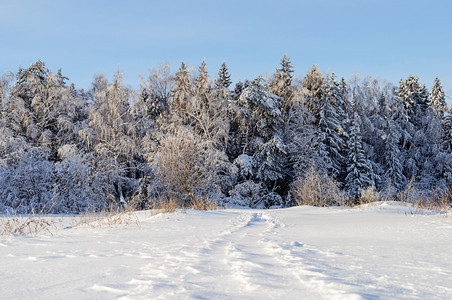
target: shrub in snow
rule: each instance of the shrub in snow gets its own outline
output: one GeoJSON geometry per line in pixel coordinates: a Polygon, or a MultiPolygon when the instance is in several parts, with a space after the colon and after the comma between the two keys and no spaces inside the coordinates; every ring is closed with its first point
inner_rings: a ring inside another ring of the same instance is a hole
{"type": "Polygon", "coordinates": [[[167,193],[171,194],[177,199],[186,199],[193,202],[199,197],[204,196],[210,193],[214,193],[218,191],[220,174],[218,174],[218,165],[221,165],[221,161],[222,157],[212,153],[208,143],[204,142],[192,132],[189,130],[181,129],[169,135],[161,141],[161,146],[154,162],[156,166],[156,175],[160,177],[162,181],[167,187],[167,193]]]}
{"type": "Polygon", "coordinates": [[[322,174],[313,167],[312,167],[305,173],[304,177],[297,179],[291,186],[290,192],[291,198],[298,205],[330,206],[340,205],[344,205],[344,196],[337,182],[333,179],[325,174],[322,174]]]}
{"type": "Polygon", "coordinates": [[[254,206],[257,208],[264,208],[277,207],[281,207],[283,203],[282,198],[280,195],[274,192],[270,192],[262,197],[260,201],[254,206]]]}
{"type": "Polygon", "coordinates": [[[52,209],[52,187],[54,180],[54,166],[52,162],[48,161],[49,151],[38,148],[30,148],[20,160],[15,167],[10,167],[2,168],[0,179],[0,199],[7,208],[15,210],[18,213],[30,213],[34,212],[38,213],[42,212],[46,213],[52,209]]]}
{"type": "Polygon", "coordinates": [[[256,207],[262,201],[263,191],[262,185],[251,180],[246,181],[236,185],[230,192],[231,199],[228,201],[232,204],[251,207],[256,207]]]}
{"type": "Polygon", "coordinates": [[[254,175],[255,171],[255,167],[256,163],[254,159],[250,156],[246,154],[240,154],[234,161],[234,165],[238,167],[238,173],[241,178],[245,178],[246,179],[250,178],[254,175]]]}
{"type": "Polygon", "coordinates": [[[54,204],[51,210],[56,213],[76,213],[90,211],[94,211],[98,209],[98,204],[102,202],[103,197],[96,197],[91,187],[91,172],[89,165],[78,152],[74,145],[66,145],[57,150],[62,161],[55,164],[55,183],[53,189],[53,200],[54,204]]]}

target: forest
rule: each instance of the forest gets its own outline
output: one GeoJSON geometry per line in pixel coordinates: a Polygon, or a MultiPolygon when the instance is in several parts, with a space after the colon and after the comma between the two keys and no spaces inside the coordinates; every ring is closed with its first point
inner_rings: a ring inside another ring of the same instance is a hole
{"type": "Polygon", "coordinates": [[[176,73],[171,73],[168,63],[160,65],[141,78],[140,88],[135,90],[125,84],[119,71],[110,83],[103,74],[96,75],[89,89],[77,89],[61,71],[51,72],[41,60],[26,68],[19,68],[18,73],[5,72],[0,78],[0,213],[79,213],[116,207],[151,208],[172,200],[182,207],[202,202],[212,202],[219,206],[242,206],[256,208],[283,207],[306,204],[322,206],[359,204],[367,197],[383,197],[393,200],[426,199],[449,195],[452,177],[452,117],[447,108],[444,91],[437,77],[429,89],[412,74],[397,85],[370,78],[339,79],[334,73],[322,73],[315,65],[303,76],[294,78],[294,67],[288,57],[283,56],[273,75],[233,83],[226,62],[211,79],[204,61],[195,69],[182,63],[176,73]]]}

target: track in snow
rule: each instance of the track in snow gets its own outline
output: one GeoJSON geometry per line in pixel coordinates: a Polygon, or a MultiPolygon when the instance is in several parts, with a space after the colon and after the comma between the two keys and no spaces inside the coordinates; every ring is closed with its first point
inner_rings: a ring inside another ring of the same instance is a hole
{"type": "Polygon", "coordinates": [[[452,219],[437,215],[407,217],[397,209],[387,209],[382,206],[368,209],[327,209],[307,207],[278,210],[231,210],[208,212],[187,211],[166,215],[150,216],[140,212],[141,228],[132,225],[107,228],[73,228],[61,231],[53,236],[43,236],[31,238],[17,237],[0,241],[0,257],[2,264],[0,275],[1,298],[73,299],[86,298],[149,299],[185,298],[206,299],[255,298],[352,299],[401,298],[450,298],[452,291],[450,284],[452,264],[452,219]]]}

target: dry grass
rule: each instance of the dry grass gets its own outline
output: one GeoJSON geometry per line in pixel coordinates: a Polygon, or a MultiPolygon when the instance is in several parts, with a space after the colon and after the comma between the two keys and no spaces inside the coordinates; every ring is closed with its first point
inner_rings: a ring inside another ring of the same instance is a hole
{"type": "MultiPolygon", "coordinates": [[[[99,212],[93,211],[85,212],[73,217],[72,222],[72,226],[86,226],[94,228],[101,227],[108,227],[120,225],[134,225],[141,227],[140,221],[136,209],[135,203],[129,203],[127,207],[119,208],[112,206],[99,212]]],[[[13,213],[0,218],[0,236],[22,235],[27,236],[35,236],[39,234],[53,234],[59,227],[52,221],[52,217],[47,217],[42,213],[23,216],[13,213]]],[[[179,209],[213,210],[219,208],[216,202],[205,197],[202,198],[193,198],[188,205],[183,205],[183,202],[172,198],[162,200],[154,201],[146,208],[150,210],[152,215],[163,213],[172,213],[179,209]]],[[[59,223],[63,223],[61,219],[59,223]]]]}
{"type": "Polygon", "coordinates": [[[150,209],[156,213],[170,213],[175,211],[179,209],[186,210],[184,209],[207,210],[214,210],[218,208],[217,202],[206,197],[192,197],[190,201],[186,204],[182,201],[181,201],[171,197],[167,199],[160,199],[152,201],[150,205],[146,208],[150,209]]]}
{"type": "Polygon", "coordinates": [[[195,198],[191,200],[190,207],[196,210],[203,210],[205,211],[210,210],[214,210],[218,208],[218,206],[217,202],[212,200],[205,197],[201,197],[203,198],[195,198]]]}
{"type": "Polygon", "coordinates": [[[373,187],[368,187],[363,190],[359,199],[359,205],[368,204],[374,202],[381,201],[381,193],[377,192],[373,187]]]}
{"type": "Polygon", "coordinates": [[[411,204],[413,208],[411,214],[422,214],[427,211],[434,211],[442,213],[446,215],[452,210],[452,187],[444,189],[439,189],[432,191],[422,191],[416,188],[414,178],[412,178],[403,191],[396,193],[390,188],[384,191],[377,191],[372,187],[365,188],[359,198],[354,198],[346,199],[338,185],[333,179],[322,174],[312,167],[305,175],[294,182],[291,187],[290,194],[291,199],[298,205],[308,205],[328,207],[329,206],[352,206],[384,201],[398,201],[401,203],[411,204]]]}
{"type": "Polygon", "coordinates": [[[173,198],[168,198],[170,199],[161,199],[152,201],[151,204],[146,207],[146,208],[152,210],[153,214],[164,213],[171,213],[179,209],[183,208],[180,202],[180,201],[177,200],[173,198]]]}
{"type": "Polygon", "coordinates": [[[22,235],[29,236],[35,236],[39,234],[52,234],[56,227],[48,218],[44,218],[44,214],[35,214],[24,216],[17,215],[14,211],[14,213],[0,218],[0,236],[22,235]]]}
{"type": "MultiPolygon", "coordinates": [[[[377,191],[373,186],[369,186],[362,191],[361,195],[358,199],[358,204],[359,206],[372,203],[379,202],[390,201],[394,200],[393,194],[391,190],[392,189],[389,189],[385,191],[377,191]]],[[[348,202],[351,203],[351,201],[348,202]]]]}
{"type": "Polygon", "coordinates": [[[82,213],[76,217],[76,226],[102,227],[107,226],[105,227],[120,225],[125,225],[134,224],[139,227],[141,226],[140,221],[136,213],[135,209],[135,205],[132,203],[127,206],[128,207],[117,208],[112,205],[107,209],[103,209],[103,210],[99,212],[94,212],[96,211],[82,213]]]}
{"type": "Polygon", "coordinates": [[[450,190],[445,191],[437,191],[430,193],[427,195],[422,194],[416,199],[411,202],[413,205],[414,210],[411,214],[422,214],[426,211],[434,211],[438,212],[443,213],[447,216],[452,209],[452,194],[450,190]]]}

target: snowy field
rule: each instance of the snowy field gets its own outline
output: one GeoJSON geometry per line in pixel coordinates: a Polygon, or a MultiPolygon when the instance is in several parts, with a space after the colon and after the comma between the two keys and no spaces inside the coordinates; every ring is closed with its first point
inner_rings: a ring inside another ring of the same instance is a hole
{"type": "Polygon", "coordinates": [[[232,209],[203,212],[190,210],[167,214],[152,215],[148,212],[137,212],[138,222],[107,227],[85,225],[62,228],[53,233],[34,237],[0,237],[0,299],[218,299],[385,299],[452,299],[452,218],[439,214],[411,214],[413,209],[398,204],[384,203],[357,208],[333,208],[299,207],[276,210],[246,210],[232,209]]]}

